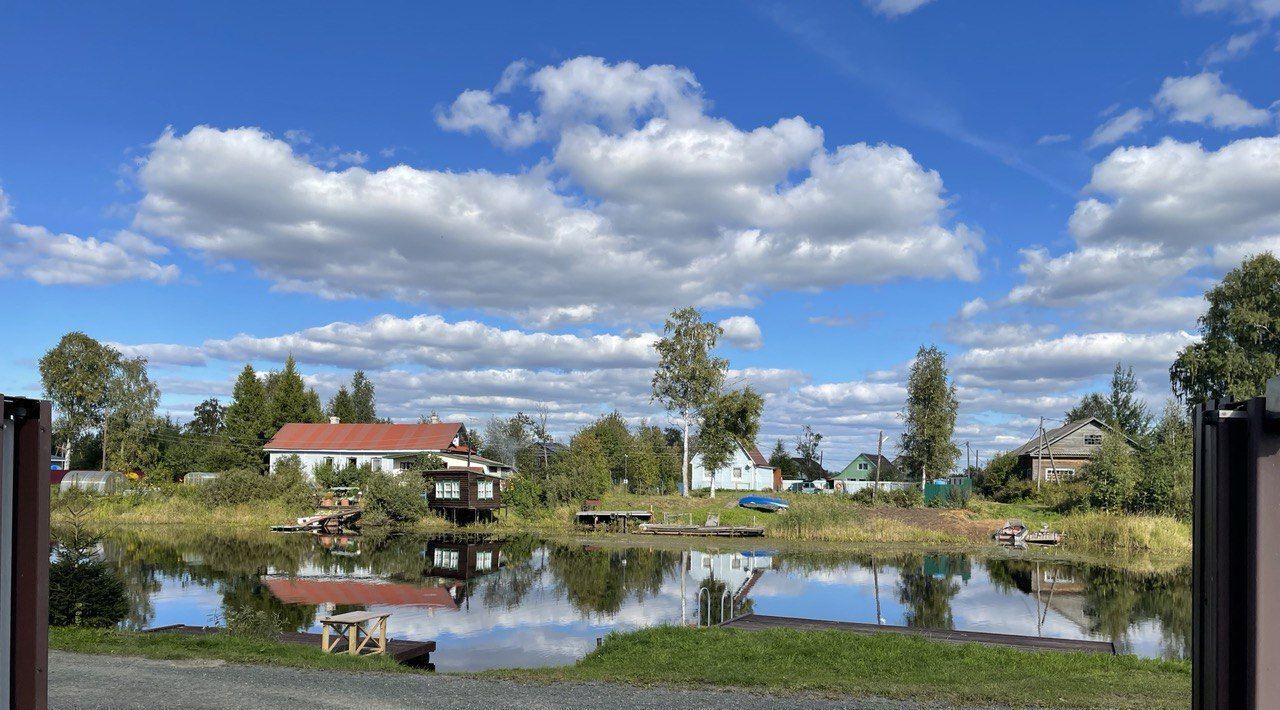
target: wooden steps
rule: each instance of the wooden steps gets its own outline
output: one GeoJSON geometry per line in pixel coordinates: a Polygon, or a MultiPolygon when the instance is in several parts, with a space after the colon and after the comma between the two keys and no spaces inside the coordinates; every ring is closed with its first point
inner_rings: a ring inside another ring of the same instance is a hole
{"type": "Polygon", "coordinates": [[[1117,650],[1113,642],[1026,636],[982,632],[881,625],[867,623],[819,620],[755,614],[745,614],[723,622],[719,626],[749,630],[759,630],[779,628],[826,631],[832,630],[863,634],[886,633],[913,635],[937,641],[956,643],[976,643],[984,645],[1015,648],[1031,651],[1059,651],[1116,654],[1117,650]]]}

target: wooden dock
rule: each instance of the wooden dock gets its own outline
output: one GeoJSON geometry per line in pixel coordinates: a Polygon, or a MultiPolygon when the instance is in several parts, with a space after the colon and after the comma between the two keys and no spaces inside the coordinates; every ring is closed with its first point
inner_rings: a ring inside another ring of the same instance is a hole
{"type": "Polygon", "coordinates": [[[575,512],[575,522],[580,525],[586,525],[594,528],[601,525],[617,527],[625,532],[632,522],[644,522],[649,520],[653,517],[653,512],[642,510],[596,510],[592,509],[575,512]]]}
{"type": "Polygon", "coordinates": [[[866,623],[819,620],[755,614],[745,614],[723,622],[719,626],[749,630],[759,630],[781,628],[827,631],[831,630],[862,634],[889,633],[913,635],[937,641],[956,643],[976,643],[981,645],[1007,647],[1031,651],[1057,651],[1116,654],[1117,650],[1113,642],[1025,636],[982,632],[881,625],[866,623]]]}
{"type": "Polygon", "coordinates": [[[675,536],[737,537],[762,537],[765,531],[764,527],[748,526],[697,525],[663,524],[647,523],[639,525],[638,532],[645,534],[675,536]]]}
{"type": "MultiPolygon", "coordinates": [[[[434,665],[430,662],[430,654],[436,650],[436,642],[387,639],[387,654],[398,663],[417,668],[434,669],[434,665]]],[[[218,627],[206,627],[176,624],[145,629],[145,633],[173,633],[196,636],[225,633],[225,629],[218,627]]],[[[284,632],[277,637],[280,642],[314,647],[317,651],[321,649],[321,634],[304,632],[284,632]]],[[[334,653],[346,653],[346,640],[342,639],[335,646],[334,653]]]]}
{"type": "Polygon", "coordinates": [[[312,532],[323,531],[335,533],[357,522],[363,513],[361,509],[347,506],[340,509],[336,512],[326,512],[300,519],[301,522],[271,526],[271,532],[312,532]]]}

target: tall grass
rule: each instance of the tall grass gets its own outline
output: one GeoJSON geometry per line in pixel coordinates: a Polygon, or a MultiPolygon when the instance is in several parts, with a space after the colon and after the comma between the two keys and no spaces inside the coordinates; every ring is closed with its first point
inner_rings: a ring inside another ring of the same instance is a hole
{"type": "Polygon", "coordinates": [[[1174,555],[1190,555],[1192,547],[1190,524],[1173,518],[1142,515],[1127,515],[1099,512],[1089,512],[1064,516],[1058,520],[1057,526],[1066,536],[1066,540],[1069,545],[1127,552],[1157,551],[1174,555]]]}

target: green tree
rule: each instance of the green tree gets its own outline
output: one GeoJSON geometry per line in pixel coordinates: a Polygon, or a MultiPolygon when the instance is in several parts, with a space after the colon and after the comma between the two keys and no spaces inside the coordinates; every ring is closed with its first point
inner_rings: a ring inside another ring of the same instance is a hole
{"type": "Polygon", "coordinates": [[[1064,414],[1064,420],[1069,422],[1096,417],[1101,420],[1108,423],[1112,421],[1112,410],[1107,398],[1097,392],[1084,395],[1078,404],[1064,414]]]}
{"type": "Polygon", "coordinates": [[[208,435],[217,435],[222,433],[225,425],[225,409],[217,398],[208,398],[194,407],[192,420],[188,424],[186,428],[190,433],[208,435]]]}
{"type": "Polygon", "coordinates": [[[268,377],[266,385],[267,405],[267,427],[264,436],[269,439],[286,423],[315,423],[323,420],[323,413],[314,390],[308,391],[299,373],[293,355],[288,355],[283,370],[271,373],[268,377]]]}
{"type": "Polygon", "coordinates": [[[689,307],[673,311],[664,323],[664,337],[654,344],[660,359],[652,380],[652,400],[659,402],[669,411],[679,413],[683,430],[681,475],[685,496],[689,495],[690,478],[689,459],[689,434],[695,418],[700,418],[704,407],[711,402],[722,386],[728,366],[727,360],[711,355],[723,331],[716,323],[704,322],[701,314],[696,308],[689,307]]]}
{"type": "MultiPolygon", "coordinates": [[[[763,397],[750,387],[719,394],[706,406],[698,441],[704,468],[709,474],[727,465],[738,446],[753,446],[759,429],[759,422],[764,403],[763,397]]],[[[711,481],[710,492],[712,498],[715,494],[714,478],[709,476],[711,481]]]]}
{"type": "Polygon", "coordinates": [[[330,400],[326,409],[326,414],[331,417],[336,417],[341,423],[356,423],[352,397],[345,384],[341,386],[330,400]]]}
{"type": "Polygon", "coordinates": [[[1174,402],[1168,402],[1150,437],[1149,447],[1141,456],[1142,474],[1135,488],[1133,510],[1175,516],[1185,520],[1191,518],[1193,447],[1191,427],[1185,411],[1174,402]]]}
{"type": "Polygon", "coordinates": [[[234,385],[232,401],[225,412],[225,431],[238,465],[261,470],[264,461],[260,448],[265,442],[268,425],[267,401],[265,387],[250,364],[245,364],[234,385]]]}
{"type": "Polygon", "coordinates": [[[993,495],[1018,478],[1018,457],[1011,452],[1005,451],[997,454],[989,460],[976,480],[980,490],[985,495],[993,495]]]}
{"type": "Polygon", "coordinates": [[[799,467],[789,453],[781,439],[778,439],[771,453],[769,461],[771,466],[778,468],[781,472],[782,478],[787,479],[794,479],[798,475],[799,467]]]}
{"type": "Polygon", "coordinates": [[[1140,441],[1144,439],[1150,429],[1151,416],[1145,404],[1137,394],[1139,385],[1131,366],[1126,369],[1117,362],[1111,381],[1110,397],[1108,403],[1111,417],[1109,421],[1114,427],[1131,438],[1140,441]]]}
{"type": "Polygon", "coordinates": [[[619,412],[615,411],[601,417],[587,427],[583,431],[592,435],[600,444],[609,467],[611,480],[615,482],[620,482],[629,475],[629,461],[632,445],[632,435],[624,419],[619,412]]]}
{"type": "Polygon", "coordinates": [[[821,459],[820,446],[824,437],[821,433],[815,432],[810,424],[803,424],[801,433],[796,440],[796,445],[795,449],[798,456],[809,461],[817,462],[821,459]]]}
{"type": "Polygon", "coordinates": [[[1138,474],[1137,466],[1129,444],[1121,435],[1106,433],[1102,447],[1085,469],[1090,489],[1089,496],[1092,507],[1108,511],[1121,511],[1129,504],[1138,474]]]}
{"type": "Polygon", "coordinates": [[[959,405],[954,384],[949,382],[945,354],[935,346],[921,346],[911,366],[907,387],[907,399],[902,415],[905,425],[901,440],[900,450],[908,471],[920,473],[922,486],[928,475],[944,475],[949,472],[960,452],[952,440],[959,405]]]}
{"type": "MultiPolygon", "coordinates": [[[[678,489],[681,479],[679,445],[673,445],[666,433],[659,427],[645,424],[640,427],[636,435],[637,447],[651,452],[656,466],[656,480],[654,484],[658,492],[667,493],[678,489]]],[[[643,490],[633,485],[633,490],[643,490]]],[[[679,437],[677,432],[677,442],[679,437]]]]}
{"type": "Polygon", "coordinates": [[[1266,380],[1280,372],[1280,262],[1269,252],[1247,259],[1204,295],[1210,307],[1199,320],[1201,340],[1186,347],[1178,355],[1169,371],[1174,394],[1186,405],[1216,398],[1243,399],[1260,395],[1264,390],[1266,380]]]}
{"type": "Polygon", "coordinates": [[[77,331],[65,334],[40,360],[39,369],[45,394],[53,401],[58,413],[58,429],[65,443],[64,453],[70,465],[75,442],[90,428],[98,429],[102,424],[108,399],[108,387],[120,355],[116,350],[99,342],[86,334],[77,331]]]}
{"type": "Polygon", "coordinates": [[[48,598],[49,624],[56,626],[111,627],[120,622],[129,612],[124,580],[94,555],[94,550],[100,540],[84,533],[77,521],[70,530],[59,533],[55,548],[57,560],[50,565],[48,598]]]}
{"type": "Polygon", "coordinates": [[[567,502],[580,499],[597,497],[606,492],[610,484],[610,474],[607,459],[599,442],[591,433],[581,432],[573,437],[568,448],[553,458],[545,488],[548,498],[557,502],[567,502]]]}
{"type": "Polygon", "coordinates": [[[108,385],[107,425],[103,435],[104,464],[123,471],[149,471],[159,460],[160,452],[154,436],[157,424],[155,410],[159,403],[160,391],[148,376],[145,358],[126,358],[118,360],[108,385]]]}
{"type": "Polygon", "coordinates": [[[377,416],[375,390],[373,382],[369,380],[363,370],[356,370],[353,375],[351,389],[352,421],[356,423],[375,423],[379,421],[377,416]]]}

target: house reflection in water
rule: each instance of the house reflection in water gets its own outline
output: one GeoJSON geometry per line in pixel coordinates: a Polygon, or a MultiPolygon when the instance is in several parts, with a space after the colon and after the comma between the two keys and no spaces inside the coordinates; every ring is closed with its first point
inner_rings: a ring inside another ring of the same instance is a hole
{"type": "Polygon", "coordinates": [[[493,573],[507,564],[502,551],[502,541],[488,538],[458,537],[454,538],[436,538],[429,541],[424,552],[425,565],[423,576],[430,579],[448,580],[454,600],[459,605],[464,605],[470,598],[474,580],[493,573]]]}

